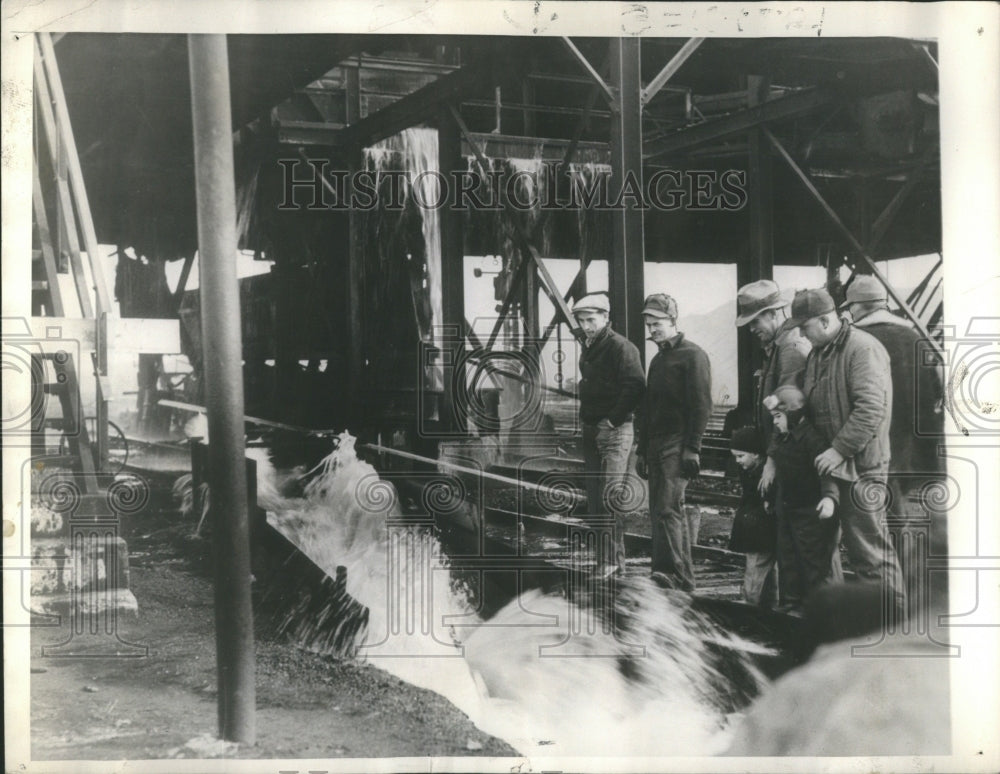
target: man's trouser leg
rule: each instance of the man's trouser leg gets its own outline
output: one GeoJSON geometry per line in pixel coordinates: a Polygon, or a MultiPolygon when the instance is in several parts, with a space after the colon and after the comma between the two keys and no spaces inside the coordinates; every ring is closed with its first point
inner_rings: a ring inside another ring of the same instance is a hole
{"type": "Polygon", "coordinates": [[[790,525],[794,536],[801,597],[805,599],[818,587],[830,579],[832,567],[832,556],[835,550],[839,524],[837,518],[819,519],[813,506],[794,509],[790,521],[790,525]]]}
{"type": "Polygon", "coordinates": [[[794,528],[790,520],[788,510],[779,502],[776,507],[777,521],[777,539],[776,552],[777,556],[780,604],[784,606],[801,606],[803,600],[801,590],[802,580],[795,539],[794,528]]]}
{"type": "Polygon", "coordinates": [[[633,423],[629,421],[615,428],[598,428],[597,445],[601,460],[602,472],[602,498],[604,505],[604,511],[613,514],[614,520],[613,550],[614,554],[607,563],[613,563],[622,570],[625,566],[624,529],[624,507],[637,499],[628,493],[626,477],[629,457],[634,439],[633,423]]]}
{"type": "Polygon", "coordinates": [[[633,500],[624,489],[629,456],[634,440],[633,422],[629,421],[615,428],[599,427],[595,425],[584,426],[584,446],[589,513],[593,515],[610,515],[614,518],[613,556],[597,556],[598,564],[614,564],[623,569],[625,562],[624,539],[624,517],[620,507],[633,500]]]}
{"type": "Polygon", "coordinates": [[[743,585],[743,597],[746,602],[766,608],[774,607],[774,580],[775,556],[774,552],[767,552],[747,552],[746,557],[746,566],[743,585]]]}
{"type": "Polygon", "coordinates": [[[695,585],[691,548],[690,526],[684,510],[684,492],[688,481],[682,476],[681,465],[682,442],[679,438],[651,439],[647,456],[650,485],[650,515],[653,543],[652,571],[664,573],[683,590],[693,590],[695,585]]]}
{"type": "Polygon", "coordinates": [[[885,521],[885,489],[887,477],[887,468],[883,467],[859,472],[860,480],[853,482],[839,481],[840,493],[840,503],[838,508],[844,541],[851,567],[861,580],[881,583],[897,612],[905,612],[905,589],[899,562],[889,537],[885,521]]]}
{"type": "Polygon", "coordinates": [[[601,514],[604,509],[602,498],[603,479],[602,472],[602,462],[597,442],[598,429],[596,425],[584,423],[582,427],[582,448],[584,460],[584,480],[587,498],[586,514],[601,514]]]}

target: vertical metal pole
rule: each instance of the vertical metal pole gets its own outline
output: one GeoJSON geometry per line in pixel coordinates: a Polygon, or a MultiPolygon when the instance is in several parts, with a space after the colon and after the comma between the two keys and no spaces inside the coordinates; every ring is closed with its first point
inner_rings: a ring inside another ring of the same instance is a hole
{"type": "MultiPolygon", "coordinates": [[[[615,200],[628,177],[633,178],[640,191],[643,183],[642,162],[640,44],[639,38],[618,38],[610,41],[610,63],[612,87],[616,95],[611,124],[611,201],[615,200]]],[[[613,246],[609,269],[609,290],[612,320],[617,330],[636,345],[644,361],[645,336],[640,312],[644,296],[644,221],[641,206],[633,197],[626,197],[623,208],[613,212],[613,246]]]]}
{"type": "MultiPolygon", "coordinates": [[[[462,226],[462,214],[446,205],[439,212],[441,255],[442,323],[454,331],[455,335],[443,337],[443,347],[452,351],[445,355],[445,390],[446,428],[461,432],[465,430],[467,417],[461,414],[462,402],[455,399],[456,392],[465,389],[465,365],[459,366],[465,346],[464,273],[464,246],[462,226]]],[[[438,124],[438,145],[439,169],[451,185],[454,181],[451,173],[464,171],[466,165],[461,146],[461,130],[448,107],[440,110],[438,124]]]]}
{"type": "MultiPolygon", "coordinates": [[[[759,129],[752,129],[749,134],[749,167],[748,171],[750,228],[749,253],[746,260],[737,263],[737,285],[741,286],[754,281],[773,278],[773,208],[772,163],[768,142],[759,129]]],[[[754,372],[762,366],[762,353],[747,326],[738,329],[738,406],[753,417],[758,409],[755,403],[754,386],[754,372]]],[[[748,79],[748,105],[754,107],[765,101],[769,88],[769,79],[751,75],[748,79]]]]}
{"type": "MultiPolygon", "coordinates": [[[[348,243],[346,295],[344,306],[347,313],[347,328],[349,335],[347,346],[348,368],[348,402],[349,416],[362,428],[368,423],[363,398],[367,388],[367,374],[364,355],[366,346],[365,333],[366,310],[365,301],[365,265],[364,225],[365,213],[352,207],[348,212],[348,243]]],[[[355,175],[364,169],[365,162],[362,149],[353,146],[348,152],[349,182],[349,195],[353,200],[355,175]]],[[[347,71],[357,73],[357,68],[347,71]]]]}
{"type": "Polygon", "coordinates": [[[244,411],[239,293],[236,271],[237,239],[231,109],[226,35],[188,35],[197,200],[202,328],[204,347],[206,401],[209,429],[209,477],[212,501],[212,537],[215,565],[215,597],[218,682],[218,711],[221,738],[251,745],[255,740],[255,665],[251,595],[251,576],[243,418],[244,411]]]}

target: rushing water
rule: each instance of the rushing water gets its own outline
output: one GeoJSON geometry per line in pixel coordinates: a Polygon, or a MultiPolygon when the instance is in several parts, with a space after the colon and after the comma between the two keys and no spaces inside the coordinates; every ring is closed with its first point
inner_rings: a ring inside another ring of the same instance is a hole
{"type": "Polygon", "coordinates": [[[394,489],[354,454],[354,439],[344,433],[336,450],[323,461],[306,486],[304,498],[284,499],[278,494],[280,482],[266,459],[258,459],[258,494],[272,524],[332,577],[339,565],[347,568],[347,592],[369,610],[367,634],[358,656],[410,683],[433,690],[451,700],[484,732],[504,739],[524,755],[702,755],[720,751],[727,742],[727,678],[718,671],[720,649],[731,663],[735,658],[752,681],[758,678],[741,649],[749,647],[698,616],[644,578],[627,579],[620,584],[614,607],[624,632],[619,638],[606,632],[587,605],[535,590],[525,591],[487,621],[478,616],[430,527],[403,522],[394,489]]]}

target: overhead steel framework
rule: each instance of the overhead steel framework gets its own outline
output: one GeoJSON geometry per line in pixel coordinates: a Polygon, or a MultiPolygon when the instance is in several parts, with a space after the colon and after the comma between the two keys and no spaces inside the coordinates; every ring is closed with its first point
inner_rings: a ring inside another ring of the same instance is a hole
{"type": "MultiPolygon", "coordinates": [[[[615,326],[644,350],[640,305],[646,291],[643,268],[650,261],[735,263],[739,284],[773,275],[774,264],[848,263],[858,272],[877,274],[875,260],[940,251],[937,91],[933,44],[886,38],[801,40],[654,39],[325,36],[263,37],[231,40],[229,58],[233,79],[233,124],[240,152],[268,160],[292,152],[301,158],[336,158],[350,171],[363,168],[363,149],[410,126],[436,126],[441,171],[486,170],[497,157],[536,158],[560,162],[562,172],[581,158],[610,168],[612,190],[631,183],[641,188],[659,171],[736,170],[745,176],[746,204],[737,211],[644,208],[631,196],[609,212],[593,214],[602,245],[583,254],[558,215],[544,210],[530,226],[504,213],[513,244],[504,258],[504,293],[498,298],[499,318],[486,338],[473,333],[463,306],[462,257],[488,247],[460,213],[441,210],[442,326],[455,330],[471,363],[496,346],[506,316],[515,314],[538,347],[563,324],[576,328],[568,307],[587,287],[585,268],[596,257],[609,259],[608,288],[615,326]],[[557,287],[542,262],[541,236],[555,230],[557,237],[546,257],[576,258],[581,268],[568,288],[557,287]],[[539,292],[553,301],[553,319],[539,320],[539,292]]],[[[190,154],[177,130],[190,95],[171,75],[185,43],[176,36],[148,36],[141,48],[126,36],[67,35],[57,44],[72,76],[67,86],[71,111],[79,112],[88,174],[97,180],[96,222],[102,241],[130,245],[153,259],[189,258],[193,251],[190,203],[177,204],[192,186],[191,170],[174,160],[190,154]],[[94,116],[122,115],[122,102],[145,101],[154,127],[131,132],[94,116]],[[117,58],[133,59],[130,76],[96,99],[93,79],[112,72],[117,58]],[[72,66],[90,57],[107,64],[103,69],[72,66]],[[156,178],[139,196],[127,196],[142,181],[156,178]]],[[[362,215],[349,211],[342,232],[346,248],[329,270],[343,274],[343,303],[335,313],[348,331],[343,358],[352,415],[374,386],[366,375],[373,345],[366,296],[371,268],[365,263],[362,215]]],[[[287,321],[277,360],[293,364],[303,350],[293,336],[297,299],[277,300],[276,317],[287,321]]],[[[757,351],[740,332],[740,403],[748,401],[757,351]]],[[[895,303],[926,332],[925,318],[890,288],[895,303]]],[[[298,270],[279,255],[276,277],[298,270]]]]}

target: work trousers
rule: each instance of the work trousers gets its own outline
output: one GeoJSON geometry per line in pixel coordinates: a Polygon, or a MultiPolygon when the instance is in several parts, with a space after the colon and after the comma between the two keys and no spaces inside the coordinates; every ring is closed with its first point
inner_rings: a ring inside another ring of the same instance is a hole
{"type": "Polygon", "coordinates": [[[634,437],[633,423],[629,421],[615,428],[609,428],[587,423],[583,424],[583,447],[586,489],[588,501],[588,513],[594,516],[611,515],[614,522],[612,542],[613,557],[597,556],[598,564],[613,563],[624,570],[625,559],[624,540],[624,520],[621,505],[631,499],[618,488],[626,485],[626,474],[634,437]]]}
{"type": "Polygon", "coordinates": [[[779,501],[776,506],[778,529],[777,547],[780,591],[783,604],[799,607],[812,591],[830,579],[834,555],[837,549],[838,521],[836,516],[826,519],[819,519],[814,505],[795,507],[785,505],[779,501]]]}
{"type": "Polygon", "coordinates": [[[851,567],[861,580],[880,582],[897,614],[904,613],[906,601],[905,587],[898,558],[890,540],[886,522],[887,480],[887,465],[865,471],[859,471],[859,480],[852,482],[838,480],[840,495],[838,511],[843,534],[842,539],[847,552],[851,567]]]}
{"type": "Polygon", "coordinates": [[[646,458],[649,476],[649,507],[652,537],[652,571],[663,573],[680,589],[688,591],[694,590],[695,584],[692,556],[692,545],[696,538],[692,533],[692,526],[685,511],[684,500],[687,479],[682,476],[681,459],[683,444],[681,435],[650,439],[646,458]]]}
{"type": "Polygon", "coordinates": [[[776,554],[773,550],[765,552],[747,552],[745,571],[742,589],[742,597],[747,603],[770,609],[776,605],[777,598],[776,563],[776,554]]]}

